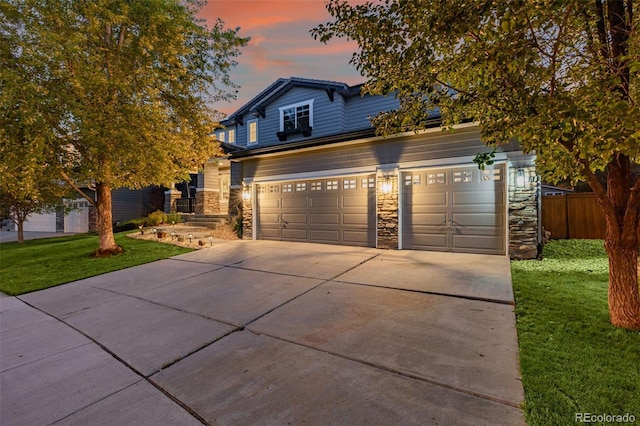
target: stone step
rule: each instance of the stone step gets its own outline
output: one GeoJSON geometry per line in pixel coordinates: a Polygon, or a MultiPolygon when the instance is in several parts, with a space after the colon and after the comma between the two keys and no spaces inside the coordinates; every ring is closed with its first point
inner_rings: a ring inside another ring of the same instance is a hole
{"type": "Polygon", "coordinates": [[[226,224],[226,220],[225,222],[217,221],[188,221],[181,224],[187,227],[201,228],[203,227],[206,229],[217,229],[217,228],[226,224]]]}

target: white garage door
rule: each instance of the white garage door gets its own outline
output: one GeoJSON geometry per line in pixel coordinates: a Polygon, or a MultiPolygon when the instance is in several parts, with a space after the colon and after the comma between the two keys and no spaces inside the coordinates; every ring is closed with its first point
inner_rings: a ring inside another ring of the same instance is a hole
{"type": "Polygon", "coordinates": [[[24,231],[37,232],[56,232],[56,215],[55,211],[46,213],[34,214],[28,216],[24,224],[24,231]]]}
{"type": "Polygon", "coordinates": [[[65,232],[76,233],[83,233],[88,232],[89,228],[89,207],[88,202],[81,199],[67,202],[68,206],[73,207],[64,217],[64,228],[65,232]]]}
{"type": "Polygon", "coordinates": [[[257,216],[258,238],[270,240],[314,242],[332,244],[375,247],[375,175],[360,175],[321,179],[280,182],[258,185],[257,216]]]}
{"type": "Polygon", "coordinates": [[[506,207],[504,166],[487,167],[483,172],[474,166],[443,169],[432,169],[402,173],[402,207],[402,226],[403,248],[408,249],[496,254],[504,254],[506,243],[506,207]]]}

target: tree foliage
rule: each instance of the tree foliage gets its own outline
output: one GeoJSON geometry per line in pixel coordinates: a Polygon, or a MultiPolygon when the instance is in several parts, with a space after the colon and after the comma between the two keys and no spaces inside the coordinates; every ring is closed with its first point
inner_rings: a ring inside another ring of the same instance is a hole
{"type": "MultiPolygon", "coordinates": [[[[77,0],[46,2],[31,0],[9,0],[3,5],[1,18],[13,22],[21,38],[19,44],[9,51],[14,58],[43,64],[42,68],[32,70],[38,80],[46,80],[49,84],[40,86],[46,104],[57,104],[56,113],[46,128],[55,138],[49,150],[63,155],[57,165],[69,182],[95,182],[97,190],[98,230],[101,236],[100,250],[116,248],[111,229],[110,190],[120,187],[139,188],[153,184],[168,184],[181,179],[216,153],[217,146],[209,135],[214,125],[209,107],[210,102],[232,98],[235,88],[229,78],[229,71],[236,63],[234,59],[248,40],[237,36],[237,29],[226,29],[220,19],[209,28],[194,16],[201,5],[200,1],[156,0],[135,1],[119,0],[99,0],[88,2],[77,0]]],[[[30,118],[23,115],[20,119],[27,122],[30,118]]]]}
{"type": "Polygon", "coordinates": [[[536,167],[546,181],[554,182],[565,179],[587,181],[597,195],[607,221],[606,244],[611,260],[610,306],[614,324],[640,329],[640,308],[637,279],[637,251],[640,244],[640,182],[629,173],[633,165],[640,163],[640,22],[634,14],[633,0],[536,0],[528,1],[454,0],[444,2],[436,0],[389,0],[352,5],[342,0],[330,0],[326,7],[335,20],[312,29],[313,36],[324,43],[333,37],[346,37],[356,41],[361,49],[353,55],[352,62],[369,80],[362,92],[376,95],[395,93],[402,103],[397,110],[377,116],[373,121],[380,134],[423,129],[429,112],[438,109],[446,126],[473,118],[479,125],[483,140],[492,147],[517,138],[524,152],[536,152],[536,167]],[[606,171],[608,184],[602,185],[596,176],[597,171],[606,171]],[[611,294],[628,297],[622,306],[611,299],[611,294]],[[618,292],[618,283],[625,289],[618,292]]]}

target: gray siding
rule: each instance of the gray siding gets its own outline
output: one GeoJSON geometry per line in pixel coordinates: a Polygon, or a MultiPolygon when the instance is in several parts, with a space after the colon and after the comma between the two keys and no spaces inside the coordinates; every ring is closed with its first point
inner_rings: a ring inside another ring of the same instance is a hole
{"type": "Polygon", "coordinates": [[[348,99],[346,105],[346,114],[347,130],[358,130],[371,127],[370,118],[383,111],[388,111],[399,107],[399,101],[392,96],[378,96],[374,97],[368,95],[363,97],[359,96],[353,97],[348,99]]]}
{"type": "MultiPolygon", "coordinates": [[[[460,131],[453,134],[436,133],[419,137],[411,136],[394,139],[389,138],[363,144],[329,148],[325,149],[243,161],[244,177],[249,178],[257,178],[277,175],[362,167],[374,166],[384,164],[392,164],[467,156],[490,151],[481,141],[477,131],[460,131]]],[[[503,151],[514,151],[519,149],[516,145],[503,146],[503,151]]]]}
{"type": "MultiPolygon", "coordinates": [[[[294,87],[268,105],[265,109],[265,118],[259,118],[259,133],[258,146],[269,146],[283,143],[277,138],[276,134],[280,129],[280,115],[279,108],[301,102],[313,100],[313,126],[312,137],[315,138],[343,132],[340,123],[344,123],[345,107],[344,99],[338,94],[334,94],[334,102],[330,101],[328,94],[323,90],[299,87],[294,87]]],[[[307,139],[300,134],[296,134],[288,137],[286,142],[291,142],[307,139]]]]}

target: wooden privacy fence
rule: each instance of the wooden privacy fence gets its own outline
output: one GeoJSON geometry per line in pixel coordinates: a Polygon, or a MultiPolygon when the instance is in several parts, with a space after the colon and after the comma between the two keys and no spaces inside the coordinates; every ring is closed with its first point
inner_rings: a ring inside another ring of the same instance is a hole
{"type": "Polygon", "coordinates": [[[605,235],[605,222],[604,215],[597,203],[596,195],[592,193],[575,193],[563,195],[542,196],[542,222],[545,230],[551,232],[551,239],[603,239],[605,235]]]}

